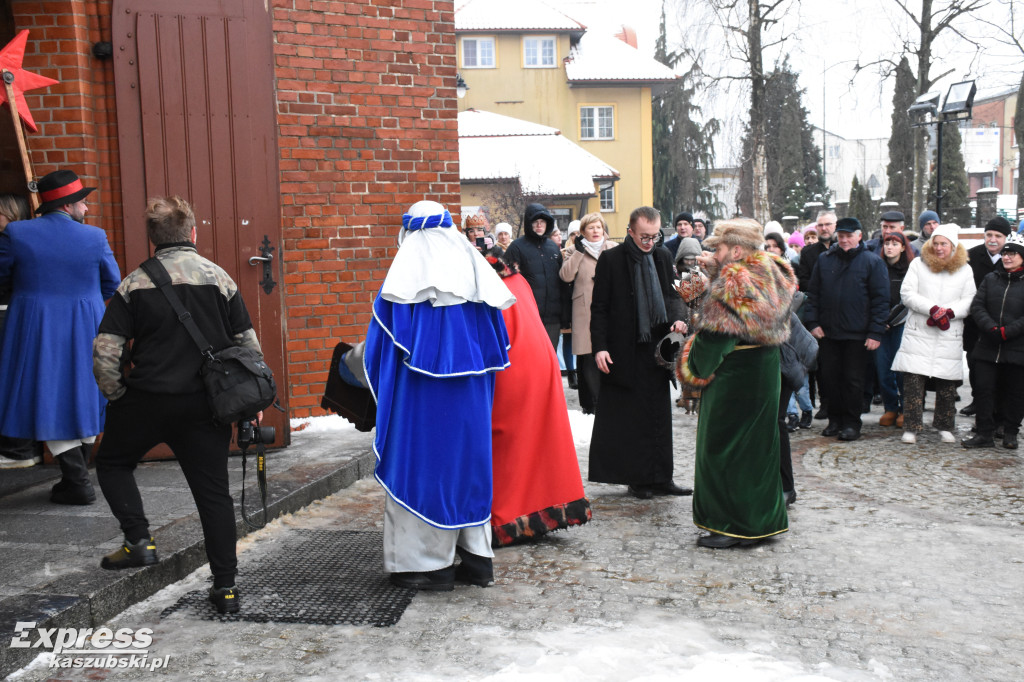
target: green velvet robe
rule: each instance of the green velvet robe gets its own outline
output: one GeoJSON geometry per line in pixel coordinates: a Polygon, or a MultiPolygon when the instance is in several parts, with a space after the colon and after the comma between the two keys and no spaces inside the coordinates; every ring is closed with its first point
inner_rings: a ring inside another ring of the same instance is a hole
{"type": "Polygon", "coordinates": [[[761,538],[788,531],[788,519],[783,497],[780,470],[778,411],[781,378],[779,346],[744,346],[736,337],[702,330],[695,336],[687,361],[689,372],[703,380],[714,374],[714,379],[704,388],[697,430],[693,518],[698,527],[721,535],[749,539],[761,538]]]}

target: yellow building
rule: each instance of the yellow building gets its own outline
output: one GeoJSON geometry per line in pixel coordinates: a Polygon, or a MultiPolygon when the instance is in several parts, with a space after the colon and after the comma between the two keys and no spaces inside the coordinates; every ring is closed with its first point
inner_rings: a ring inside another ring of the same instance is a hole
{"type": "MultiPolygon", "coordinates": [[[[456,6],[456,51],[460,78],[467,88],[459,103],[460,110],[477,109],[556,128],[564,137],[617,171],[619,177],[596,179],[592,194],[548,206],[566,223],[586,212],[602,211],[613,237],[625,237],[629,213],[637,206],[653,204],[652,123],[651,111],[652,89],[677,78],[669,68],[642,54],[623,39],[588,32],[584,25],[538,0],[468,0],[456,6]]],[[[463,186],[464,204],[479,203],[479,195],[467,196],[467,186],[463,186]]]]}

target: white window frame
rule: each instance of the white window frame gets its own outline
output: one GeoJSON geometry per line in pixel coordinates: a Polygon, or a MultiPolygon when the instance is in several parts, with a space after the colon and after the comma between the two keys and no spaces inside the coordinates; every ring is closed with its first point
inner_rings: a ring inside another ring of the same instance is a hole
{"type": "Polygon", "coordinates": [[[579,110],[579,140],[615,140],[615,105],[580,105],[579,110]],[[601,118],[606,110],[608,119],[607,126],[602,126],[601,118]],[[589,123],[590,134],[587,134],[587,128],[584,123],[585,117],[589,118],[589,123]]]}
{"type": "Polygon", "coordinates": [[[600,212],[605,213],[616,212],[615,203],[615,183],[600,184],[598,192],[600,212]]]}
{"type": "Polygon", "coordinates": [[[463,36],[460,42],[462,59],[461,60],[463,69],[478,69],[497,68],[497,56],[496,41],[493,36],[463,36]],[[467,60],[467,42],[473,43],[473,59],[476,63],[470,64],[467,60]],[[489,45],[489,55],[485,53],[484,56],[489,56],[488,63],[482,63],[481,56],[481,46],[489,45]]]}
{"type": "Polygon", "coordinates": [[[557,64],[557,40],[555,36],[529,36],[522,39],[523,63],[524,68],[555,68],[557,64]],[[545,48],[550,44],[550,52],[545,48]],[[533,52],[531,63],[531,48],[533,52]]]}

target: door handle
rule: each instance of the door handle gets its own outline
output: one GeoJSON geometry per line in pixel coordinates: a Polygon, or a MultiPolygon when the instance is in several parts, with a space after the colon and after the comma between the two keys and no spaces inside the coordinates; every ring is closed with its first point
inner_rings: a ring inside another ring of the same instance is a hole
{"type": "Polygon", "coordinates": [[[253,256],[248,259],[248,263],[253,266],[262,261],[262,280],[258,283],[263,289],[265,293],[270,294],[273,290],[276,284],[273,278],[273,269],[272,264],[274,247],[272,246],[268,236],[265,234],[260,250],[260,256],[253,256]]]}

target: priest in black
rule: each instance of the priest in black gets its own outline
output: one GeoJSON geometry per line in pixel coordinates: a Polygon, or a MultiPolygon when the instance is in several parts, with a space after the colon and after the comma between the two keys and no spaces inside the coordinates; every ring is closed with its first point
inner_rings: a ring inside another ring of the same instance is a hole
{"type": "Polygon", "coordinates": [[[641,207],[632,212],[623,248],[608,250],[597,262],[591,311],[591,334],[595,362],[602,374],[589,457],[589,481],[625,484],[632,495],[645,500],[657,495],[689,495],[692,491],[673,483],[672,406],[669,390],[670,372],[655,361],[655,346],[668,331],[686,333],[684,304],[673,286],[673,260],[667,249],[656,246],[661,224],[659,213],[651,207],[641,207]]]}

